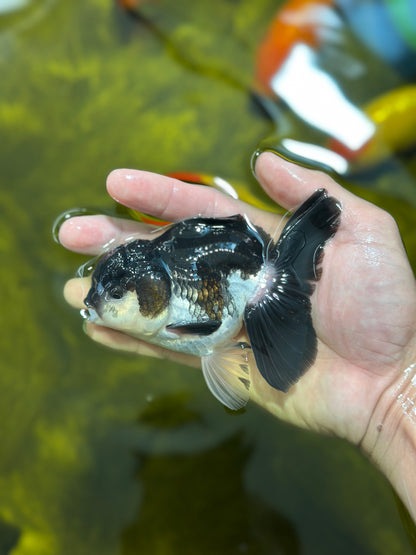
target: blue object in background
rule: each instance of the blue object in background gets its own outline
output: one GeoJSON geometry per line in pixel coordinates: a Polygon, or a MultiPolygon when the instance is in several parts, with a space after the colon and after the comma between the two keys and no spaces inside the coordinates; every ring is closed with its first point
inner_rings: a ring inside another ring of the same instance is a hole
{"type": "Polygon", "coordinates": [[[366,45],[369,49],[396,69],[403,77],[410,78],[416,75],[416,0],[337,0],[337,6],[359,40],[366,45]]]}

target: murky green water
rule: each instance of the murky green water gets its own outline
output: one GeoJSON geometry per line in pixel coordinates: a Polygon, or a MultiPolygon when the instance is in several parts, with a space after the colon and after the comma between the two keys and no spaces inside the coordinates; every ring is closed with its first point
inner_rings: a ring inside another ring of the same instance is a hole
{"type": "MultiPolygon", "coordinates": [[[[21,12],[0,19],[0,250],[1,254],[0,461],[0,553],[18,555],[103,554],[330,554],[412,554],[391,490],[382,477],[353,448],[340,441],[319,437],[282,424],[251,404],[243,415],[231,415],[210,395],[198,371],[168,363],[114,353],[92,343],[82,333],[80,317],[63,303],[62,284],[85,259],[64,251],[51,240],[53,218],[70,207],[79,205],[107,209],[111,206],[103,188],[106,175],[114,167],[136,167],[161,172],[183,170],[213,173],[238,180],[255,190],[248,162],[257,142],[272,133],[273,126],[255,110],[243,85],[251,82],[254,49],[276,7],[271,0],[153,2],[145,8],[169,40],[125,17],[110,0],[35,1],[21,12]]],[[[389,208],[398,219],[414,266],[416,259],[415,210],[407,203],[384,196],[392,177],[385,174],[373,183],[369,198],[389,208]]],[[[414,165],[410,158],[403,170],[408,179],[414,165]]],[[[409,188],[396,193],[408,199],[409,188]]]]}

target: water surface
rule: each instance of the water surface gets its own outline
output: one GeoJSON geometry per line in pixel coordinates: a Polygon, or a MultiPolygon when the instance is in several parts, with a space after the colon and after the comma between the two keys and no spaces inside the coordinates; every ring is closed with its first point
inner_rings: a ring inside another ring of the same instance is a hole
{"type": "MultiPolygon", "coordinates": [[[[51,229],[55,216],[74,205],[109,210],[114,208],[105,194],[105,177],[114,167],[136,167],[164,173],[183,170],[217,174],[243,183],[251,191],[261,196],[250,173],[249,159],[259,141],[274,134],[274,124],[260,113],[247,90],[252,80],[255,48],[277,6],[270,0],[152,2],[142,9],[157,25],[156,31],[131,19],[108,0],[33,1],[19,11],[0,18],[0,234],[2,308],[0,346],[0,553],[17,555],[96,554],[178,554],[245,553],[406,555],[413,552],[403,528],[391,488],[355,449],[341,441],[319,437],[276,421],[251,403],[244,414],[230,415],[210,394],[197,370],[107,351],[84,336],[79,315],[64,304],[61,287],[85,259],[53,244],[51,229]]],[[[398,219],[414,265],[416,259],[415,212],[399,189],[392,199],[389,175],[383,174],[358,192],[391,209],[398,219]]],[[[412,160],[397,170],[411,176],[412,160]]]]}

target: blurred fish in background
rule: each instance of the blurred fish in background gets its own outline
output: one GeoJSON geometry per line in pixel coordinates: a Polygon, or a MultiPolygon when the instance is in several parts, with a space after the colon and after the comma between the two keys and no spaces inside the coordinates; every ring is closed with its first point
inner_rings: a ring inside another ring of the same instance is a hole
{"type": "Polygon", "coordinates": [[[347,174],[380,162],[395,153],[403,153],[416,145],[416,86],[412,83],[416,75],[416,2],[412,0],[383,1],[379,0],[289,0],[277,13],[258,49],[256,64],[256,84],[261,95],[282,102],[308,125],[328,137],[320,144],[309,144],[291,137],[281,137],[280,146],[302,157],[322,162],[340,174],[347,174]],[[386,67],[384,74],[372,76],[368,63],[375,58],[386,67]],[[371,97],[365,98],[363,82],[367,82],[371,97]],[[360,88],[359,95],[354,84],[360,88]]]}
{"type": "MultiPolygon", "coordinates": [[[[246,91],[253,97],[273,124],[274,132],[262,141],[256,154],[264,150],[273,150],[287,158],[307,166],[316,167],[336,176],[343,176],[350,183],[372,188],[380,176],[380,166],[384,172],[391,165],[397,179],[397,173],[403,174],[402,197],[416,206],[416,193],[413,179],[403,161],[414,155],[416,141],[416,0],[289,0],[280,6],[258,46],[255,59],[251,89],[246,91]]],[[[186,181],[217,187],[220,177],[186,171],[182,175],[186,181]]],[[[119,4],[138,19],[142,17],[143,0],[118,0],[119,4]]],[[[394,183],[383,175],[378,187],[392,194],[394,183]]],[[[232,194],[242,190],[237,183],[232,194]]]]}

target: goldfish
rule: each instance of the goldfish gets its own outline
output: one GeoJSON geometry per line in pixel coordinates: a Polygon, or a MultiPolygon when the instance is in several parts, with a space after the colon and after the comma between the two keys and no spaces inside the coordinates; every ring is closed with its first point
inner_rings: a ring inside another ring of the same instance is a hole
{"type": "Polygon", "coordinates": [[[134,239],[114,248],[99,259],[91,276],[91,287],[84,301],[83,317],[96,324],[123,331],[130,335],[175,351],[199,356],[207,385],[216,398],[230,409],[236,410],[244,406],[249,399],[250,377],[248,362],[248,349],[252,350],[256,364],[263,378],[274,388],[286,392],[314,362],[317,350],[317,339],[311,316],[311,296],[322,271],[321,260],[325,243],[336,233],[340,222],[341,204],[321,188],[311,196],[290,216],[277,242],[260,227],[253,225],[247,217],[239,214],[225,218],[193,217],[165,227],[153,239],[134,239]],[[235,341],[244,323],[249,343],[235,341]]]}

